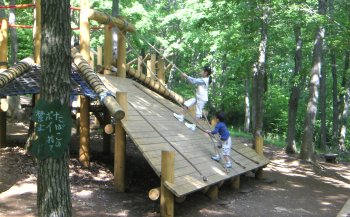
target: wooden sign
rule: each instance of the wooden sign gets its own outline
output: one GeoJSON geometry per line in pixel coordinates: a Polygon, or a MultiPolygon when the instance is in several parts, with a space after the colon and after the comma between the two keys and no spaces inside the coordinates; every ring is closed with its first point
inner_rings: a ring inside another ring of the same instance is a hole
{"type": "Polygon", "coordinates": [[[35,123],[35,135],[29,150],[30,153],[40,160],[42,160],[51,157],[56,159],[62,157],[68,147],[71,137],[71,131],[72,123],[71,116],[68,104],[62,105],[60,101],[56,100],[50,103],[42,99],[40,99],[35,107],[33,112],[32,119],[35,123]]]}

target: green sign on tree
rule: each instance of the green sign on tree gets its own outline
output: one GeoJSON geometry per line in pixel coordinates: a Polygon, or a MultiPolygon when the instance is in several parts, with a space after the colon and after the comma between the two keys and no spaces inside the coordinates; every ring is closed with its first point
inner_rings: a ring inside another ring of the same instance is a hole
{"type": "Polygon", "coordinates": [[[56,100],[50,103],[42,99],[40,99],[35,107],[33,112],[32,119],[35,123],[35,135],[31,145],[28,151],[37,158],[41,160],[51,157],[54,158],[58,158],[62,157],[64,153],[67,149],[70,141],[71,135],[71,130],[72,122],[69,107],[68,105],[62,105],[60,101],[56,100]]]}

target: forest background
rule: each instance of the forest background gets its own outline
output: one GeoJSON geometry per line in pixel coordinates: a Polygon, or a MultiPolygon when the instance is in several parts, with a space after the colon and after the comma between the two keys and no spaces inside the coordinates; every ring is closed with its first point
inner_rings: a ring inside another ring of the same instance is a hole
{"type": "MultiPolygon", "coordinates": [[[[180,78],[181,70],[193,76],[199,76],[202,66],[209,65],[213,70],[213,84],[210,91],[210,100],[206,107],[212,115],[217,111],[225,111],[228,123],[232,127],[237,135],[239,131],[252,133],[253,137],[263,136],[265,140],[276,140],[290,153],[300,152],[303,159],[311,159],[315,149],[324,152],[335,151],[347,157],[346,150],[350,147],[347,117],[350,97],[350,73],[349,69],[350,53],[349,33],[350,25],[350,2],[346,0],[247,0],[243,1],[203,0],[132,0],[118,2],[120,14],[136,26],[137,32],[129,34],[128,59],[132,60],[138,55],[149,53],[157,53],[150,45],[154,46],[157,50],[180,70],[172,70],[167,75],[168,87],[188,97],[193,95],[193,89],[180,78]]],[[[15,29],[16,35],[10,31],[10,43],[18,42],[18,47],[10,51],[10,64],[31,55],[33,38],[32,29],[15,29]]],[[[33,9],[20,10],[12,10],[15,14],[17,24],[26,25],[33,25],[33,9]]],[[[112,1],[89,0],[92,8],[112,14],[112,1]]],[[[99,47],[103,47],[104,33],[100,30],[93,30],[91,34],[91,49],[95,50],[99,47]]],[[[79,12],[72,11],[72,27],[79,27],[79,12]]],[[[30,4],[30,0],[5,1],[1,0],[0,4],[30,4]]],[[[73,33],[72,43],[79,39],[79,33],[76,29],[73,33]]],[[[71,6],[79,6],[79,0],[73,0],[71,6]]]]}

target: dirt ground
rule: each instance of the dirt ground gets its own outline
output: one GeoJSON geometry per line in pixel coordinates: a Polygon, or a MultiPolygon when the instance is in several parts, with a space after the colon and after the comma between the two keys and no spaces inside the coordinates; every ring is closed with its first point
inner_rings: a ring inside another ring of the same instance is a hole
{"type": "MultiPolygon", "coordinates": [[[[219,190],[219,200],[213,201],[200,192],[189,195],[184,202],[175,204],[175,216],[184,217],[197,217],[201,216],[216,217],[224,217],[228,216],[239,217],[275,217],[284,216],[289,217],[306,216],[329,217],[336,216],[348,199],[350,191],[350,177],[349,164],[340,162],[336,164],[326,163],[321,158],[318,166],[303,163],[294,156],[286,156],[282,150],[268,145],[265,148],[265,155],[272,161],[264,170],[264,179],[258,181],[250,174],[242,175],[241,180],[241,189],[237,191],[232,190],[226,182],[219,190]]],[[[73,137],[71,150],[70,175],[73,208],[74,216],[103,217],[107,216],[130,217],[159,216],[159,201],[151,201],[148,197],[148,191],[152,188],[160,186],[159,179],[150,167],[132,142],[128,140],[126,165],[127,191],[123,193],[116,193],[113,188],[112,157],[102,156],[98,150],[102,145],[102,137],[97,134],[92,134],[92,143],[97,149],[92,152],[92,163],[89,169],[82,168],[76,158],[77,137],[73,137]]],[[[36,216],[36,169],[35,160],[27,155],[22,147],[25,140],[26,126],[22,123],[15,123],[10,126],[8,139],[11,147],[0,149],[0,217],[17,216],[25,217],[36,216]]]]}

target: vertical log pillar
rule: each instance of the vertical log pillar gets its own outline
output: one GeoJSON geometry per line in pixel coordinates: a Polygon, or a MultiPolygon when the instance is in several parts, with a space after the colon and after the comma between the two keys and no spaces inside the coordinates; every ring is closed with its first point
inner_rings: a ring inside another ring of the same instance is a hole
{"type": "Polygon", "coordinates": [[[159,80],[162,84],[165,84],[165,62],[164,58],[160,58],[158,61],[158,72],[157,76],[159,80]]]}
{"type": "Polygon", "coordinates": [[[210,187],[206,194],[211,200],[217,200],[218,198],[218,193],[219,189],[218,185],[212,185],[214,186],[210,186],[210,187]]]}
{"type": "MultiPolygon", "coordinates": [[[[111,26],[107,25],[105,25],[104,30],[105,37],[104,46],[104,59],[103,64],[104,62],[103,69],[103,74],[107,75],[111,74],[112,53],[112,30],[111,26]]],[[[103,132],[103,152],[104,154],[108,154],[110,153],[111,139],[111,135],[107,134],[108,133],[103,132]]],[[[111,122],[111,117],[107,109],[104,109],[104,118],[105,124],[110,124],[111,122]]]]}
{"type": "MultiPolygon", "coordinates": [[[[35,5],[34,17],[35,17],[34,25],[33,30],[34,48],[34,61],[37,65],[41,65],[40,60],[41,36],[41,0],[34,0],[33,2],[35,5]]],[[[40,99],[40,95],[39,94],[35,94],[34,99],[35,97],[35,101],[37,101],[40,99]]]]}
{"type": "Polygon", "coordinates": [[[40,56],[41,38],[41,0],[34,0],[33,2],[35,5],[35,13],[34,11],[35,20],[33,29],[34,47],[34,60],[36,64],[40,65],[40,56]]]}
{"type": "MultiPolygon", "coordinates": [[[[80,140],[79,159],[83,166],[88,167],[90,162],[89,144],[90,142],[90,118],[89,111],[90,101],[87,97],[81,96],[80,107],[80,140]]],[[[80,52],[85,60],[89,62],[90,58],[90,27],[88,17],[90,6],[90,0],[81,0],[80,3],[81,10],[80,13],[80,52]]]]}
{"type": "Polygon", "coordinates": [[[104,30],[105,35],[104,50],[104,67],[103,74],[111,74],[111,70],[112,56],[112,30],[111,26],[107,25],[105,25],[104,30]]]}
{"type": "Polygon", "coordinates": [[[126,37],[126,32],[118,31],[118,49],[117,66],[117,76],[120,77],[125,78],[126,76],[126,37]]]}
{"type": "Polygon", "coordinates": [[[82,164],[85,167],[89,167],[90,159],[89,147],[90,135],[90,115],[89,108],[90,102],[89,98],[84,96],[80,96],[80,103],[81,101],[80,108],[80,143],[79,156],[79,160],[82,164]]]}
{"type": "Polygon", "coordinates": [[[174,215],[174,196],[164,185],[165,181],[172,183],[174,182],[174,163],[175,153],[172,151],[162,151],[161,166],[161,189],[160,194],[161,192],[160,201],[160,213],[161,217],[173,217],[174,215]]]}
{"type": "Polygon", "coordinates": [[[231,188],[233,188],[235,190],[239,190],[240,186],[240,176],[237,176],[235,177],[230,180],[231,188]]]}
{"type": "MultiPolygon", "coordinates": [[[[255,151],[256,151],[258,155],[264,156],[263,151],[263,137],[261,136],[257,136],[256,138],[255,147],[255,151]]],[[[256,171],[255,176],[257,179],[261,179],[263,176],[263,170],[264,169],[260,168],[256,171]]]]}
{"type": "MultiPolygon", "coordinates": [[[[7,69],[8,50],[7,46],[8,38],[8,20],[4,18],[1,21],[0,50],[0,69],[7,69]]],[[[6,145],[6,135],[7,131],[6,127],[7,121],[6,115],[6,111],[2,111],[0,108],[0,147],[5,147],[6,145]]]]}
{"type": "Polygon", "coordinates": [[[138,57],[137,71],[141,74],[143,73],[143,57],[141,56],[138,57]]]}
{"type": "Polygon", "coordinates": [[[102,64],[102,56],[103,50],[102,52],[102,47],[98,47],[97,50],[97,65],[102,66],[103,62],[102,64]]]}
{"type": "MultiPolygon", "coordinates": [[[[125,190],[125,166],[126,144],[126,134],[124,129],[122,125],[122,121],[121,120],[117,120],[115,126],[115,139],[114,160],[114,171],[115,183],[116,191],[119,192],[124,192],[125,190]]],[[[125,113],[124,121],[127,121],[127,115],[128,111],[127,104],[128,106],[127,99],[127,93],[125,92],[117,92],[116,94],[116,98],[118,103],[124,111],[125,113]]]]}

